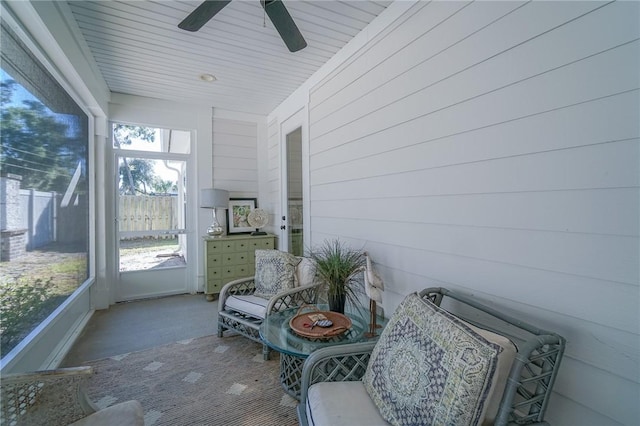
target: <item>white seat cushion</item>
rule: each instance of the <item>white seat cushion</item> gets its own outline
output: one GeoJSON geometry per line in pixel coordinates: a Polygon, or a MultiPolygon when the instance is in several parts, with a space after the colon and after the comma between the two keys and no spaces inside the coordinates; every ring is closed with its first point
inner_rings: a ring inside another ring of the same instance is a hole
{"type": "Polygon", "coordinates": [[[318,426],[386,426],[390,425],[383,418],[366,391],[361,381],[354,381],[350,382],[323,382],[314,384],[309,388],[306,409],[309,425],[318,426]]]}
{"type": "Polygon", "coordinates": [[[225,302],[225,310],[230,310],[238,312],[257,318],[264,319],[266,314],[266,307],[269,301],[266,299],[252,295],[234,295],[227,298],[225,302]]]}

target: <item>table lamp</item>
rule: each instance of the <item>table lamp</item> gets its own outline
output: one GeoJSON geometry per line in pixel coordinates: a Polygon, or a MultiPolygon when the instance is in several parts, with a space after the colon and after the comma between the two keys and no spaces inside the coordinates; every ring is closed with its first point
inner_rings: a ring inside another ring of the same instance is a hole
{"type": "Polygon", "coordinates": [[[201,189],[200,199],[201,197],[200,208],[209,208],[213,210],[213,222],[207,229],[208,235],[215,237],[221,237],[224,233],[224,229],[217,220],[216,213],[216,208],[228,208],[229,196],[229,192],[225,190],[211,188],[201,189]]]}

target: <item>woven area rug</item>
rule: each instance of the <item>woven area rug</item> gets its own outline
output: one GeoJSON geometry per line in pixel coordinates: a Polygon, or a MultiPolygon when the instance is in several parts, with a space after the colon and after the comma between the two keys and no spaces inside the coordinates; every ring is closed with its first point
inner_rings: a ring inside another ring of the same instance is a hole
{"type": "Polygon", "coordinates": [[[173,426],[184,425],[263,425],[284,426],[298,424],[295,408],[297,401],[284,393],[279,382],[279,365],[278,354],[272,352],[270,361],[263,361],[262,346],[241,336],[223,337],[207,336],[200,338],[187,340],[138,352],[130,353],[85,363],[94,368],[94,374],[88,384],[87,390],[91,399],[102,408],[127,400],[134,399],[141,402],[145,415],[145,425],[169,425],[173,426]]]}

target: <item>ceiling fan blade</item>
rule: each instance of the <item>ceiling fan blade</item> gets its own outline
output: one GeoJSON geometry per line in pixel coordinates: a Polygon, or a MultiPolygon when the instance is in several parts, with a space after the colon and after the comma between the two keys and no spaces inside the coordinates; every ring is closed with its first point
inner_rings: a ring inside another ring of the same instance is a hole
{"type": "Polygon", "coordinates": [[[202,3],[177,26],[181,29],[193,32],[197,31],[229,3],[232,0],[206,0],[202,3]]]}
{"type": "Polygon", "coordinates": [[[262,6],[286,45],[291,52],[295,52],[304,48],[308,45],[281,0],[261,0],[262,6]]]}

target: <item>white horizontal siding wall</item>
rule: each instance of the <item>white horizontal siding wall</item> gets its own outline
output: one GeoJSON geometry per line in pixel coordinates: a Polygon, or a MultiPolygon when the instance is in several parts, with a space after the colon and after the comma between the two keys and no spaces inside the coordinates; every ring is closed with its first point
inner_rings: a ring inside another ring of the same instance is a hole
{"type": "Polygon", "coordinates": [[[219,118],[214,115],[213,124],[213,183],[215,188],[229,190],[231,198],[258,198],[258,175],[257,154],[258,126],[256,122],[252,122],[223,118],[219,118]]]}
{"type": "MultiPolygon", "coordinates": [[[[443,286],[460,289],[540,326],[565,335],[568,345],[548,417],[555,425],[640,425],[639,308],[639,162],[639,4],[635,2],[447,2],[420,2],[310,89],[310,195],[312,244],[337,237],[369,250],[386,282],[384,309],[390,313],[407,293],[429,286],[443,286]]],[[[272,168],[274,183],[279,172],[272,168]]]]}

